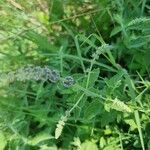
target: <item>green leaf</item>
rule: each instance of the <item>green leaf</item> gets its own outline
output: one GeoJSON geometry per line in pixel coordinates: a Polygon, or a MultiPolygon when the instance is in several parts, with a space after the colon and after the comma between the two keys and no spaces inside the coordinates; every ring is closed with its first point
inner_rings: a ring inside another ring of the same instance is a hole
{"type": "Polygon", "coordinates": [[[126,121],[124,122],[130,125],[130,130],[132,131],[138,128],[137,127],[137,126],[134,120],[132,119],[127,119],[123,120],[126,121]]]}
{"type": "Polygon", "coordinates": [[[150,36],[149,35],[147,36],[139,36],[135,38],[130,39],[130,41],[126,43],[126,46],[131,49],[132,48],[136,48],[141,47],[149,43],[150,41],[150,36]]]}
{"type": "Polygon", "coordinates": [[[92,141],[85,141],[85,142],[81,144],[81,149],[84,150],[98,150],[98,148],[96,144],[92,141]]]}
{"type": "Polygon", "coordinates": [[[111,37],[115,35],[120,32],[121,32],[122,28],[121,26],[118,26],[114,28],[111,33],[110,36],[111,37]]]}
{"type": "MultiPolygon", "coordinates": [[[[90,77],[88,81],[88,83],[89,87],[93,87],[93,86],[97,80],[99,76],[100,71],[98,67],[97,69],[93,69],[90,73],[90,77]]],[[[87,78],[85,78],[82,84],[82,86],[85,86],[87,82],[87,78]]]]}
{"type": "Polygon", "coordinates": [[[37,145],[41,142],[47,140],[55,138],[49,134],[45,131],[46,132],[42,131],[44,132],[39,133],[34,137],[29,139],[27,142],[29,145],[33,145],[33,146],[37,145]]]}
{"type": "Polygon", "coordinates": [[[30,31],[28,32],[24,35],[25,37],[26,38],[31,41],[35,43],[36,45],[37,43],[38,49],[38,50],[46,52],[55,52],[59,50],[60,49],[50,43],[47,38],[47,37],[41,35],[33,31],[30,31]]]}
{"type": "Polygon", "coordinates": [[[97,80],[99,76],[100,71],[98,67],[97,69],[92,70],[90,75],[89,84],[91,86],[95,85],[94,84],[97,80]]]}
{"type": "Polygon", "coordinates": [[[6,139],[3,133],[1,131],[0,133],[0,149],[3,150],[5,147],[7,143],[6,139]]]}
{"type": "Polygon", "coordinates": [[[105,141],[104,137],[101,137],[99,142],[100,148],[103,148],[106,144],[106,139],[105,141]]]}
{"type": "Polygon", "coordinates": [[[101,103],[100,104],[100,100],[96,99],[94,99],[93,102],[89,103],[89,104],[84,113],[84,118],[88,120],[92,119],[94,117],[103,110],[103,107],[101,103]]]}
{"type": "Polygon", "coordinates": [[[114,121],[115,121],[115,120],[117,117],[117,112],[113,111],[109,111],[111,112],[104,112],[101,117],[101,125],[102,127],[109,124],[110,123],[114,121]]]}
{"type": "Polygon", "coordinates": [[[107,86],[111,88],[118,87],[120,84],[121,79],[125,73],[123,70],[119,70],[116,75],[115,75],[111,78],[110,79],[106,78],[105,81],[105,82],[107,85],[107,86]]]}
{"type": "MultiPolygon", "coordinates": [[[[149,62],[150,55],[150,51],[146,51],[144,55],[144,61],[146,66],[149,67],[150,65],[150,60],[149,62]]],[[[150,68],[149,69],[150,71],[150,68]]]]}

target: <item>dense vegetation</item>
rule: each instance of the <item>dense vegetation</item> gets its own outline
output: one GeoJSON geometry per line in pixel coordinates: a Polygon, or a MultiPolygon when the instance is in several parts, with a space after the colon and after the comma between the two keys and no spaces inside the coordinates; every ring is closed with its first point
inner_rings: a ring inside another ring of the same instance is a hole
{"type": "Polygon", "coordinates": [[[150,0],[44,0],[1,0],[0,3],[0,91],[0,150],[104,150],[150,150],[150,46],[150,0]]]}

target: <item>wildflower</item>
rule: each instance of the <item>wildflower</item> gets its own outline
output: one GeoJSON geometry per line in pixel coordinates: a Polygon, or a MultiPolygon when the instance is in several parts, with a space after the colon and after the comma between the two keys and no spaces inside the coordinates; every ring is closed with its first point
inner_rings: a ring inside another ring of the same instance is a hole
{"type": "Polygon", "coordinates": [[[43,69],[39,66],[37,66],[33,68],[33,79],[38,80],[36,81],[41,80],[43,79],[43,69]]]}
{"type": "Polygon", "coordinates": [[[21,68],[17,70],[15,74],[15,77],[17,81],[25,81],[26,79],[26,77],[24,73],[24,68],[21,68]]]}
{"type": "Polygon", "coordinates": [[[60,79],[60,75],[58,71],[56,70],[51,70],[50,74],[49,75],[48,80],[50,80],[50,81],[55,83],[56,82],[60,79]]]}
{"type": "Polygon", "coordinates": [[[28,80],[32,79],[34,75],[33,74],[33,68],[29,66],[27,68],[26,66],[23,70],[24,72],[25,79],[28,80]]]}
{"type": "MultiPolygon", "coordinates": [[[[40,81],[40,80],[45,81],[49,80],[50,81],[53,83],[55,83],[60,80],[60,75],[59,71],[52,69],[51,70],[48,66],[42,67],[38,66],[32,67],[34,66],[26,66],[28,67],[24,67],[17,69],[19,70],[8,72],[10,73],[3,74],[5,73],[1,73],[0,77],[0,81],[1,83],[3,82],[5,83],[6,81],[6,79],[8,84],[16,80],[19,81],[33,80],[40,81]],[[5,82],[4,81],[5,79],[5,82]]],[[[70,76],[67,76],[64,81],[64,86],[68,87],[72,85],[74,83],[74,79],[70,76]]]]}
{"type": "Polygon", "coordinates": [[[0,86],[3,86],[8,84],[7,74],[3,73],[0,73],[0,86]]]}
{"type": "Polygon", "coordinates": [[[69,87],[73,85],[75,83],[73,77],[72,76],[68,76],[64,78],[63,84],[65,87],[69,87]]]}
{"type": "Polygon", "coordinates": [[[15,72],[13,71],[9,72],[7,75],[7,79],[9,83],[13,82],[15,79],[15,72]]]}

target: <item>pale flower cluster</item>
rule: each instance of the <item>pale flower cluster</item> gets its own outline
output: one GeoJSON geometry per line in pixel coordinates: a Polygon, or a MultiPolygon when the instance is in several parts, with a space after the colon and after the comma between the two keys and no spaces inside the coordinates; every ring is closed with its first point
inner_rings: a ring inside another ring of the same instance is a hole
{"type": "MultiPolygon", "coordinates": [[[[49,81],[53,83],[55,83],[59,81],[61,79],[59,71],[52,69],[47,66],[42,67],[38,66],[27,66],[25,67],[19,68],[18,70],[9,72],[10,73],[0,73],[0,85],[7,85],[15,81],[21,81],[23,82],[28,80],[43,81],[49,81]]],[[[70,76],[68,76],[63,79],[63,84],[65,87],[69,87],[74,84],[74,79],[70,76]]]]}

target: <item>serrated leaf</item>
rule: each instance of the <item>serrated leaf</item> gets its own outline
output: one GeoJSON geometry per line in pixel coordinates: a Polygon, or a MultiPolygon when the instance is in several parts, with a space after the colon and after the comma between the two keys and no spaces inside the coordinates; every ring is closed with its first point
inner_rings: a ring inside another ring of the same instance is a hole
{"type": "Polygon", "coordinates": [[[117,117],[117,112],[113,111],[109,112],[106,112],[102,114],[101,121],[101,125],[102,127],[109,124],[110,123],[114,121],[115,121],[115,120],[117,117]]]}
{"type": "Polygon", "coordinates": [[[108,79],[106,77],[105,82],[106,83],[108,87],[114,88],[116,85],[116,87],[120,85],[120,81],[124,74],[125,74],[123,70],[119,70],[116,75],[115,74],[112,78],[108,79]]]}
{"type": "MultiPolygon", "coordinates": [[[[95,83],[99,76],[100,71],[98,67],[97,69],[93,69],[90,73],[90,77],[88,81],[89,88],[90,87],[92,87],[95,83]]],[[[87,83],[87,79],[86,77],[81,85],[84,87],[85,87],[87,83]]]]}
{"type": "Polygon", "coordinates": [[[134,120],[132,119],[126,119],[124,120],[126,124],[127,123],[129,126],[130,124],[130,130],[132,131],[138,128],[137,127],[137,126],[134,120]]]}
{"type": "Polygon", "coordinates": [[[100,71],[98,67],[97,69],[92,70],[91,75],[90,73],[89,85],[92,86],[93,86],[97,79],[98,79],[100,71]]]}
{"type": "Polygon", "coordinates": [[[103,110],[103,106],[101,104],[99,100],[93,100],[93,102],[91,102],[87,108],[84,113],[84,118],[88,120],[92,119],[94,117],[103,110]]]}

